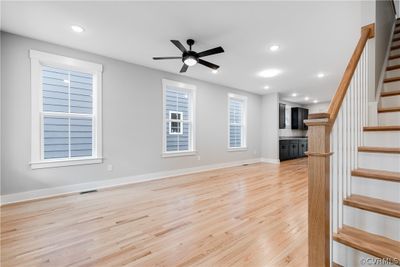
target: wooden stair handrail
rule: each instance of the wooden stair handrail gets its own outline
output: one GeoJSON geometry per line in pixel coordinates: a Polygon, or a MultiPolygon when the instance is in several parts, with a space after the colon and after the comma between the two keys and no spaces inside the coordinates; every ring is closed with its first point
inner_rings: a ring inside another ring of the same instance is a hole
{"type": "Polygon", "coordinates": [[[373,23],[365,26],[361,28],[361,36],[349,62],[344,73],[341,81],[336,91],[336,93],[330,104],[327,114],[330,116],[328,118],[331,125],[333,125],[338,115],[340,108],[341,107],[351,81],[367,41],[375,36],[375,24],[373,23]]]}
{"type": "Polygon", "coordinates": [[[327,113],[319,113],[309,114],[308,118],[305,122],[308,126],[308,171],[308,237],[308,267],[329,267],[331,263],[330,250],[330,186],[330,157],[332,153],[330,150],[330,134],[354,74],[367,42],[371,38],[375,36],[374,23],[361,28],[361,36],[344,73],[335,95],[331,102],[327,113]]]}

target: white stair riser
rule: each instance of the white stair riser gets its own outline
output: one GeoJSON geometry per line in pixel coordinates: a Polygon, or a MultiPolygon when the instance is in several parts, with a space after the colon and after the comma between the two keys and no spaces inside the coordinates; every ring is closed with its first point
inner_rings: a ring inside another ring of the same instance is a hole
{"type": "Polygon", "coordinates": [[[384,131],[382,132],[364,132],[364,144],[365,146],[384,147],[400,147],[400,131],[384,131]]]}
{"type": "Polygon", "coordinates": [[[376,153],[358,152],[358,167],[361,168],[369,169],[384,170],[389,171],[400,172],[400,154],[384,153],[376,153]]]}
{"type": "Polygon", "coordinates": [[[381,107],[390,107],[399,106],[400,108],[400,95],[393,95],[395,96],[391,96],[381,97],[380,100],[381,107]]]}
{"type": "Polygon", "coordinates": [[[400,241],[400,219],[390,216],[383,215],[376,213],[348,206],[344,206],[344,224],[361,230],[367,232],[383,236],[389,238],[393,240],[400,241]]]}
{"type": "Polygon", "coordinates": [[[400,183],[396,182],[386,181],[381,180],[362,177],[352,176],[352,185],[351,189],[353,194],[361,195],[370,197],[384,200],[393,202],[400,203],[400,183]]]}
{"type": "Polygon", "coordinates": [[[391,50],[390,55],[391,56],[400,55],[400,49],[395,49],[397,50],[391,50]]]}
{"type": "Polygon", "coordinates": [[[394,82],[384,83],[383,90],[385,92],[397,90],[400,90],[400,81],[398,81],[394,82]]]}
{"type": "Polygon", "coordinates": [[[399,125],[400,125],[400,112],[386,112],[382,113],[379,113],[378,116],[378,124],[382,126],[399,125]]]}
{"type": "Polygon", "coordinates": [[[385,78],[389,78],[400,77],[400,69],[396,69],[394,70],[386,71],[385,74],[385,78]]]}
{"type": "Polygon", "coordinates": [[[396,59],[392,59],[388,61],[388,64],[389,66],[400,65],[400,58],[396,59]]]}

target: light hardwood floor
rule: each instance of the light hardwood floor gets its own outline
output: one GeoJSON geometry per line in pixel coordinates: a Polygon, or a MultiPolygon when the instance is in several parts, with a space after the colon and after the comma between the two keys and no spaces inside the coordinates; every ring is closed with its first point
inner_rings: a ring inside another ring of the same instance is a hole
{"type": "Polygon", "coordinates": [[[206,172],[115,188],[84,195],[73,195],[1,207],[1,266],[130,266],[307,266],[307,179],[306,158],[284,162],[279,165],[261,163],[206,172]]]}

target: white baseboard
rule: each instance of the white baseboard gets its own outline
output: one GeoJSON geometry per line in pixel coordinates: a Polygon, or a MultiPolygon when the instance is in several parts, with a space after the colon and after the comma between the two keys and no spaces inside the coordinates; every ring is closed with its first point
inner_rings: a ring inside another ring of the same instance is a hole
{"type": "Polygon", "coordinates": [[[280,160],[279,159],[265,158],[261,158],[260,161],[261,162],[267,163],[280,164],[280,160]]]}
{"type": "Polygon", "coordinates": [[[124,185],[148,181],[166,178],[175,176],[191,174],[201,172],[218,169],[243,165],[244,164],[251,164],[261,162],[271,162],[258,158],[243,160],[239,161],[207,165],[190,168],[180,169],[175,170],[152,173],[111,179],[99,181],[63,186],[16,193],[4,195],[1,195],[0,205],[4,205],[14,203],[25,201],[45,198],[91,190],[114,187],[124,185]]]}

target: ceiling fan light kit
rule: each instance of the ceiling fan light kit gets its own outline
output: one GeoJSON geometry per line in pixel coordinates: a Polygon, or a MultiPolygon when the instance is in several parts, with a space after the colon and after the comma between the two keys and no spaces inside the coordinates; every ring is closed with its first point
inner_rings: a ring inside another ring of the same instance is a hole
{"type": "Polygon", "coordinates": [[[210,62],[201,59],[199,58],[203,57],[225,52],[222,47],[218,47],[211,49],[198,53],[192,50],[192,45],[196,42],[192,39],[188,39],[186,44],[190,47],[188,51],[178,40],[170,40],[182,53],[182,57],[153,57],[154,60],[177,59],[181,59],[184,64],[183,65],[180,71],[182,73],[186,72],[189,66],[193,66],[198,63],[214,70],[218,70],[219,66],[210,62]]]}

